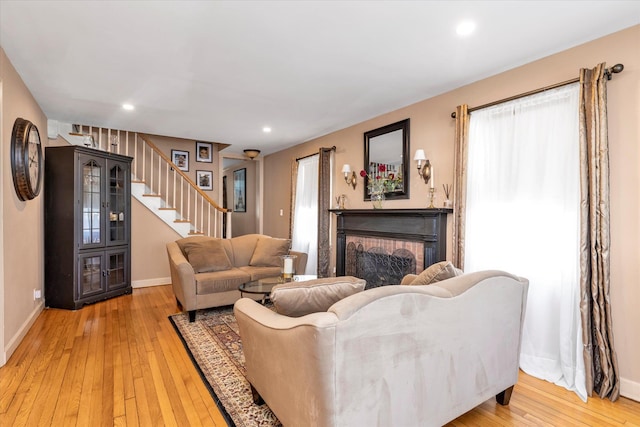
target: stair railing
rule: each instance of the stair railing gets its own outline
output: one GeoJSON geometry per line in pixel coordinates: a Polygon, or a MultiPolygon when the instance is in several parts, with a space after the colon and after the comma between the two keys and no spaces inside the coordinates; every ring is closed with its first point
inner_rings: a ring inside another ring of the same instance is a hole
{"type": "Polygon", "coordinates": [[[142,197],[158,197],[162,200],[160,210],[175,210],[177,214],[176,222],[183,222],[192,224],[190,234],[197,234],[218,237],[222,237],[223,223],[227,221],[226,228],[227,234],[230,235],[231,225],[231,211],[221,207],[197,186],[195,182],[175,165],[168,156],[161,151],[150,139],[148,135],[132,132],[84,126],[79,126],[79,132],[74,135],[90,135],[93,139],[93,147],[101,150],[133,157],[132,170],[134,182],[143,182],[147,188],[147,193],[142,197]]]}

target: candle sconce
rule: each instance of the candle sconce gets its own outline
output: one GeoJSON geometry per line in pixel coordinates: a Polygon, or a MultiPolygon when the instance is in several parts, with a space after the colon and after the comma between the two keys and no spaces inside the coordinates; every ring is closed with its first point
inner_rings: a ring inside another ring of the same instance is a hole
{"type": "Polygon", "coordinates": [[[417,163],[417,167],[419,176],[423,179],[426,185],[430,181],[432,174],[432,167],[430,161],[426,157],[425,153],[423,149],[418,149],[415,154],[414,159],[417,163]]]}
{"type": "Polygon", "coordinates": [[[344,174],[345,182],[349,185],[351,185],[354,190],[355,190],[357,183],[357,179],[355,171],[352,171],[350,165],[348,164],[344,164],[342,170],[344,174]]]}

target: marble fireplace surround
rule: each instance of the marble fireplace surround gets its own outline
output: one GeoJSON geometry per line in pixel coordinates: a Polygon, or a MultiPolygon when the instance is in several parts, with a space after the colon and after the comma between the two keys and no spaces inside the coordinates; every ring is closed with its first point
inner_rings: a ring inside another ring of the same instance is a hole
{"type": "MultiPolygon", "coordinates": [[[[331,209],[337,219],[336,276],[347,274],[361,276],[365,274],[354,274],[357,261],[354,257],[357,253],[368,252],[390,254],[405,254],[409,252],[415,256],[415,268],[417,274],[433,263],[445,260],[446,256],[446,243],[447,215],[452,213],[453,209],[331,209]]],[[[381,273],[381,276],[394,277],[393,271],[388,274],[381,273]]]]}

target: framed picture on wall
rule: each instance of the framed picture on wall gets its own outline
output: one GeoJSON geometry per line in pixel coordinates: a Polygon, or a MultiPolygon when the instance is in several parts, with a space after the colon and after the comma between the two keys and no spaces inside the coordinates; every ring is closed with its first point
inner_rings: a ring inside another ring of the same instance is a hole
{"type": "Polygon", "coordinates": [[[213,144],[204,142],[196,142],[196,161],[199,162],[212,163],[212,156],[213,144]]]}
{"type": "Polygon", "coordinates": [[[177,150],[171,149],[171,158],[172,162],[176,165],[178,169],[185,172],[189,171],[189,151],[177,150]]]}
{"type": "Polygon", "coordinates": [[[246,212],[246,168],[245,168],[234,171],[234,212],[246,212]]]}
{"type": "Polygon", "coordinates": [[[196,175],[198,187],[203,190],[213,190],[212,182],[213,178],[213,171],[196,170],[196,175]]]}

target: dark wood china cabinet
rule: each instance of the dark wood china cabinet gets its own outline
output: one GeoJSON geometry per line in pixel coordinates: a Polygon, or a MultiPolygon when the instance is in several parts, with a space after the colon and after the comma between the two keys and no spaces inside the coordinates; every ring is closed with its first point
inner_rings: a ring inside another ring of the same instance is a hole
{"type": "Polygon", "coordinates": [[[130,199],[131,163],[133,158],[79,146],[48,147],[45,152],[45,304],[49,307],[69,309],[78,309],[87,304],[131,292],[131,203],[130,199]]]}

